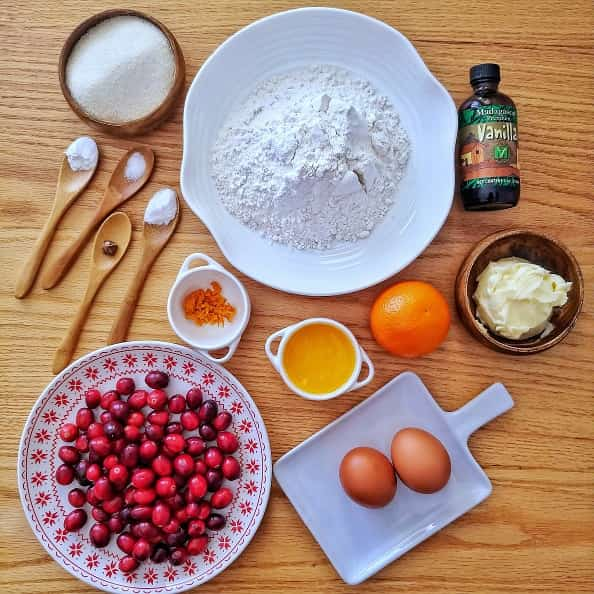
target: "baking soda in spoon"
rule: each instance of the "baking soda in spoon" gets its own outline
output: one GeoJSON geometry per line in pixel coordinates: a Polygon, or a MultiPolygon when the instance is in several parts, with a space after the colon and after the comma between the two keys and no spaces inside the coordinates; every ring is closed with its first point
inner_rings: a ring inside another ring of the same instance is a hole
{"type": "Polygon", "coordinates": [[[146,208],[143,222],[154,225],[167,225],[173,220],[177,213],[177,202],[175,189],[167,188],[163,188],[155,193],[149,202],[146,208]]]}
{"type": "Polygon", "coordinates": [[[146,169],[146,163],[144,158],[142,154],[138,152],[134,152],[128,159],[125,168],[124,172],[124,176],[126,180],[132,182],[136,181],[141,178],[144,174],[146,169]]]}
{"type": "Polygon", "coordinates": [[[98,161],[99,153],[96,142],[91,137],[85,136],[81,136],[72,142],[65,151],[70,168],[74,171],[87,171],[93,169],[96,165],[98,161]]]}

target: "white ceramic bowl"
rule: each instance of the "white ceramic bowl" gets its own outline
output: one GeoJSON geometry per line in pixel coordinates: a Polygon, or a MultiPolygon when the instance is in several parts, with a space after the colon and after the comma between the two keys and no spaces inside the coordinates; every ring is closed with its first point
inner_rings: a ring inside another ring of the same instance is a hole
{"type": "Polygon", "coordinates": [[[265,351],[271,363],[288,387],[296,394],[306,399],[313,400],[328,400],[349,392],[356,390],[368,384],[373,379],[375,371],[374,366],[366,351],[362,348],[353,334],[346,326],[334,320],[327,318],[309,318],[275,332],[268,337],[265,344],[265,351]],[[344,384],[335,390],[326,394],[314,394],[301,390],[289,377],[282,364],[284,351],[291,337],[303,327],[312,324],[325,324],[337,328],[351,341],[355,354],[355,364],[350,377],[344,384]],[[358,380],[364,364],[367,368],[367,372],[363,380],[358,380]],[[274,342],[280,339],[276,355],[273,351],[274,342]]]}
{"type": "Polygon", "coordinates": [[[187,95],[184,113],[184,147],[181,174],[181,190],[188,205],[210,230],[228,260],[245,274],[267,285],[288,292],[307,295],[332,295],[352,292],[375,284],[398,272],[415,259],[433,239],[445,221],[451,206],[454,188],[454,151],[457,128],[456,108],[448,93],[427,68],[413,46],[401,33],[379,21],[354,12],[324,8],[304,8],[281,13],[262,19],[239,31],[219,47],[204,64],[195,78],[187,95]],[[323,251],[310,250],[304,251],[273,243],[249,229],[228,213],[219,198],[210,173],[211,149],[218,133],[234,103],[241,100],[258,82],[282,71],[314,63],[327,63],[346,68],[369,81],[392,101],[411,140],[412,149],[406,173],[399,185],[396,205],[367,239],[323,251]]]}
{"type": "Polygon", "coordinates": [[[181,339],[212,361],[221,364],[226,362],[233,356],[250,318],[251,304],[246,290],[240,281],[211,257],[201,253],[190,254],[184,261],[169,294],[167,306],[168,319],[172,328],[181,339]],[[192,321],[185,318],[183,304],[184,297],[189,293],[198,289],[208,289],[213,281],[218,282],[222,289],[222,294],[236,310],[233,320],[221,326],[211,325],[198,326],[192,321]],[[218,351],[226,348],[227,350],[223,356],[214,356],[210,351],[218,351]]]}

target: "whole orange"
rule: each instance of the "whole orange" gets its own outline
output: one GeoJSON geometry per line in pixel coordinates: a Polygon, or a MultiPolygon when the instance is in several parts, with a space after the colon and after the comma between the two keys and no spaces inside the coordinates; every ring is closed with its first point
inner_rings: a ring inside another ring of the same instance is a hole
{"type": "Polygon", "coordinates": [[[437,348],[447,336],[450,324],[450,314],[447,302],[441,292],[428,283],[420,281],[407,281],[395,284],[381,293],[373,304],[370,315],[371,329],[375,339],[381,346],[392,354],[404,357],[417,357],[431,352],[437,348]]]}

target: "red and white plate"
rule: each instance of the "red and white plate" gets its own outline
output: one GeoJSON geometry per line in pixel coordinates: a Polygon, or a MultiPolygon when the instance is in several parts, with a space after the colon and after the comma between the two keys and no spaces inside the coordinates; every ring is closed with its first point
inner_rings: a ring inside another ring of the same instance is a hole
{"type": "Polygon", "coordinates": [[[143,594],[181,592],[200,585],[223,571],[239,556],[253,537],[264,515],[271,490],[271,450],[264,423],[253,400],[237,380],[224,369],[185,347],[162,342],[142,341],[109,346],[82,357],[57,376],[41,394],[29,416],[22,435],[18,463],[18,484],[24,511],[35,534],[51,556],[63,567],[76,577],[93,586],[112,593],[143,594]],[[193,386],[200,386],[206,397],[216,400],[221,408],[234,414],[231,429],[239,437],[240,447],[237,453],[242,469],[241,478],[226,485],[234,491],[233,503],[225,510],[226,524],[222,530],[210,533],[209,547],[199,556],[189,557],[184,564],[174,567],[167,563],[155,564],[147,560],[132,574],[123,574],[117,567],[121,554],[113,537],[109,546],[103,549],[93,547],[88,538],[88,524],[77,533],[67,533],[63,526],[64,518],[71,509],[66,496],[72,486],[60,486],[54,479],[55,470],[60,463],[57,453],[60,444],[58,429],[65,422],[72,422],[77,409],[84,405],[84,392],[93,386],[103,391],[111,390],[118,376],[132,377],[139,386],[143,385],[145,375],[154,368],[169,372],[168,394],[184,393],[193,386]]]}

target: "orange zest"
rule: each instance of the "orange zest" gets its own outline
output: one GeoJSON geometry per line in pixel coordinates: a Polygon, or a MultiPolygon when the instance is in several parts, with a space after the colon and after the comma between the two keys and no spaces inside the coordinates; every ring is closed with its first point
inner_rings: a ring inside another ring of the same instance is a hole
{"type": "Polygon", "coordinates": [[[198,289],[187,294],[184,298],[183,305],[186,319],[194,321],[197,325],[201,326],[206,324],[223,326],[226,321],[231,322],[235,316],[236,310],[234,306],[229,303],[222,293],[222,288],[218,282],[213,281],[208,289],[198,289]]]}

